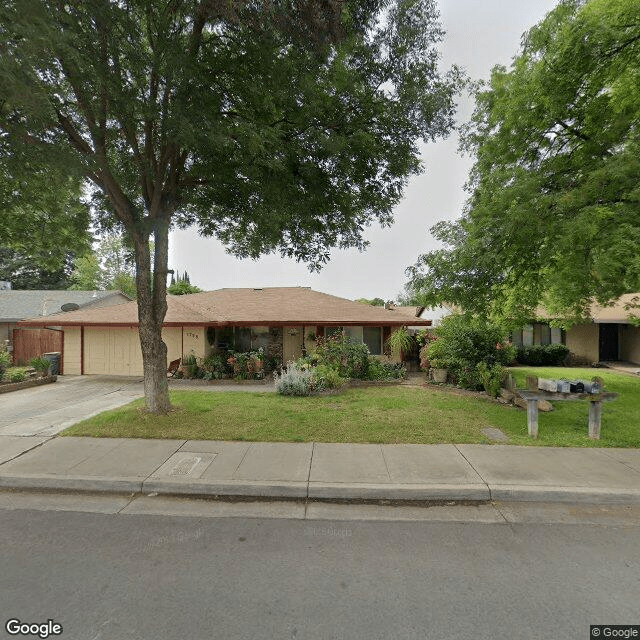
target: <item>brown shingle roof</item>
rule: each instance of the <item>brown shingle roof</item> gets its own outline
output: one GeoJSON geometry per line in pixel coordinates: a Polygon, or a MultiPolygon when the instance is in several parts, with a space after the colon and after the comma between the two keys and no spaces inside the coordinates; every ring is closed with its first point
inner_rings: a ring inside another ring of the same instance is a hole
{"type": "MultiPolygon", "coordinates": [[[[406,325],[410,319],[412,325],[429,325],[430,321],[415,318],[379,307],[375,307],[301,287],[279,287],[258,289],[232,288],[179,296],[167,295],[168,309],[164,325],[234,325],[238,326],[265,325],[406,325]]],[[[55,316],[55,325],[138,325],[137,304],[133,302],[108,308],[80,310],[55,316]]],[[[25,320],[22,324],[41,325],[53,324],[52,319],[42,318],[25,320]]]]}
{"type": "MultiPolygon", "coordinates": [[[[590,306],[588,313],[589,318],[596,324],[605,323],[626,324],[630,324],[630,316],[640,316],[640,311],[637,307],[640,303],[640,293],[624,294],[614,301],[612,305],[604,307],[594,302],[590,306]]],[[[544,306],[539,306],[536,310],[536,317],[549,320],[553,318],[549,313],[544,306]]]]}
{"type": "Polygon", "coordinates": [[[420,315],[424,310],[425,308],[421,306],[406,306],[392,305],[391,310],[399,314],[406,315],[412,318],[420,317],[420,315]]]}

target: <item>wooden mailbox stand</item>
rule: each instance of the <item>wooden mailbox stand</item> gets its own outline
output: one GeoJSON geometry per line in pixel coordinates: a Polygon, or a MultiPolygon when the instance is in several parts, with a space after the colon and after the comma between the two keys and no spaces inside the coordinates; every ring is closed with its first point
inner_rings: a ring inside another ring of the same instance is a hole
{"type": "Polygon", "coordinates": [[[527,403],[528,435],[534,438],[538,438],[538,399],[557,400],[589,400],[588,436],[592,439],[600,439],[602,408],[602,402],[614,400],[618,394],[609,392],[602,392],[597,394],[581,393],[555,393],[537,389],[537,378],[528,376],[527,380],[529,391],[516,391],[527,403]]]}

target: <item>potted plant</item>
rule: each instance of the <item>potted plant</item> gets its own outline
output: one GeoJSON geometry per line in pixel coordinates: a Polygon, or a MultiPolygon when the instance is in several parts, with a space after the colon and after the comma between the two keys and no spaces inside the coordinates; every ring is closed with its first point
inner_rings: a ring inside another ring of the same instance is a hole
{"type": "Polygon", "coordinates": [[[195,354],[192,353],[182,359],[182,370],[184,378],[192,378],[195,376],[197,368],[197,360],[195,354]]]}
{"type": "Polygon", "coordinates": [[[446,362],[440,359],[436,358],[432,358],[430,361],[430,367],[429,374],[433,382],[438,383],[445,383],[447,379],[448,371],[446,362]]]}
{"type": "Polygon", "coordinates": [[[402,358],[403,355],[411,351],[415,343],[414,338],[410,335],[405,327],[399,327],[398,329],[392,332],[386,342],[387,347],[390,349],[392,353],[402,358]]]}
{"type": "Polygon", "coordinates": [[[30,366],[35,369],[39,377],[46,377],[49,373],[52,362],[42,356],[37,356],[30,359],[30,366]]]}

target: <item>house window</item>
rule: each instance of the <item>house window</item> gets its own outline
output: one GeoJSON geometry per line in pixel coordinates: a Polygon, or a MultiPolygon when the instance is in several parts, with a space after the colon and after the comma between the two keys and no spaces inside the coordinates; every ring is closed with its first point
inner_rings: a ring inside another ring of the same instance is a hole
{"type": "Polygon", "coordinates": [[[551,340],[551,344],[564,344],[563,332],[561,328],[551,327],[550,330],[551,340]]]}
{"type": "Polygon", "coordinates": [[[251,350],[251,328],[247,327],[235,327],[234,332],[234,346],[236,351],[242,352],[246,352],[251,350]]]}
{"type": "Polygon", "coordinates": [[[252,350],[256,350],[262,347],[266,351],[269,343],[270,337],[269,326],[256,326],[251,328],[251,346],[252,350]]]}
{"type": "Polygon", "coordinates": [[[326,327],[325,335],[328,338],[341,335],[343,333],[343,329],[340,325],[339,327],[326,327]]]}
{"type": "Polygon", "coordinates": [[[382,327],[363,327],[363,341],[372,355],[382,355],[382,327]]]}
{"type": "Polygon", "coordinates": [[[547,345],[551,344],[551,327],[547,324],[540,324],[540,345],[547,345]]]}
{"type": "Polygon", "coordinates": [[[363,343],[363,327],[359,326],[349,326],[344,328],[344,334],[347,338],[353,342],[358,343],[363,343]]]}

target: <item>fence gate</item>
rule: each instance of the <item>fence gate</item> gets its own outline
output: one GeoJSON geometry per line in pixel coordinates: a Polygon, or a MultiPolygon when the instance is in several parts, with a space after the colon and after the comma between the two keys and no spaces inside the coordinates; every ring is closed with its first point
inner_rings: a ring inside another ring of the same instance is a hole
{"type": "Polygon", "coordinates": [[[62,353],[63,349],[63,337],[64,333],[62,330],[44,329],[30,329],[22,328],[13,330],[13,358],[14,364],[27,364],[32,357],[39,356],[45,353],[56,352],[62,353]]]}

